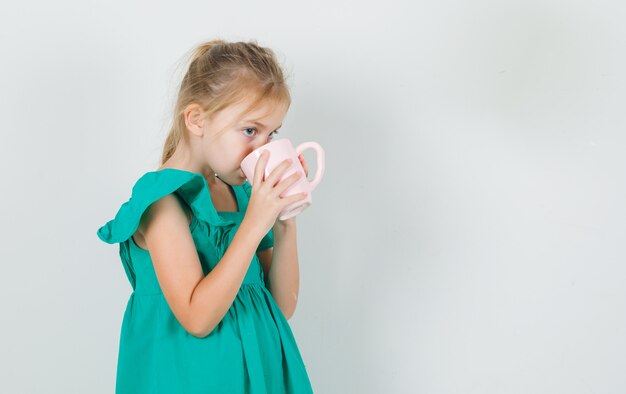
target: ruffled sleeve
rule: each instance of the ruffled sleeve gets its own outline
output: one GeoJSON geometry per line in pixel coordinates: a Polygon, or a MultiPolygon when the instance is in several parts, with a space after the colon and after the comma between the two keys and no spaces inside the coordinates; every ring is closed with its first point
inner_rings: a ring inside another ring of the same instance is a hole
{"type": "MultiPolygon", "coordinates": [[[[263,238],[259,244],[258,249],[257,247],[257,252],[266,249],[271,248],[274,246],[274,242],[273,231],[271,228],[270,230],[263,238]]],[[[243,189],[248,197],[248,201],[249,200],[251,193],[251,188],[252,188],[248,181],[246,180],[242,186],[243,189]]]]}
{"type": "Polygon", "coordinates": [[[233,235],[228,226],[236,226],[235,222],[226,218],[219,216],[213,205],[205,178],[201,174],[175,169],[167,168],[157,171],[148,172],[139,179],[133,187],[130,199],[121,206],[114,218],[98,229],[97,234],[102,241],[111,244],[119,243],[119,254],[125,271],[132,288],[135,289],[136,283],[135,268],[131,257],[129,240],[138,228],[142,215],[152,203],[171,193],[182,199],[192,210],[194,220],[206,223],[206,235],[216,247],[217,251],[223,254],[233,235]]]}
{"type": "Polygon", "coordinates": [[[144,212],[152,203],[169,194],[175,192],[189,205],[195,218],[211,226],[227,226],[235,224],[232,220],[219,216],[212,203],[206,181],[201,174],[173,169],[163,169],[158,171],[149,172],[140,178],[133,187],[130,199],[121,206],[114,218],[98,229],[97,234],[102,241],[111,244],[123,242],[129,239],[137,229],[144,212]]]}

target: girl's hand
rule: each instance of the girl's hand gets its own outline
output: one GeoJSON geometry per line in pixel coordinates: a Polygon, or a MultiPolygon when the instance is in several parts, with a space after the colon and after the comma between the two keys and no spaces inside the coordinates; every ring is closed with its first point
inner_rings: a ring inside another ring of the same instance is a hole
{"type": "Polygon", "coordinates": [[[305,173],[305,177],[309,178],[308,177],[308,169],[306,163],[302,154],[301,154],[297,156],[303,168],[305,173]]]}
{"type": "Polygon", "coordinates": [[[259,235],[263,236],[268,233],[275,223],[278,216],[287,206],[306,198],[307,193],[301,193],[280,198],[280,194],[300,179],[301,174],[297,172],[279,182],[281,177],[291,164],[284,161],[274,168],[271,173],[267,178],[263,179],[270,152],[264,151],[257,161],[255,168],[251,193],[247,209],[243,220],[258,231],[259,235]]]}
{"type": "MultiPolygon", "coordinates": [[[[282,227],[284,227],[288,225],[292,225],[294,224],[296,220],[296,216],[286,219],[280,220],[276,220],[275,224],[274,224],[273,228],[282,227]]],[[[305,177],[308,178],[308,169],[306,163],[302,154],[301,153],[298,157],[298,158],[302,166],[305,173],[305,177]]]]}

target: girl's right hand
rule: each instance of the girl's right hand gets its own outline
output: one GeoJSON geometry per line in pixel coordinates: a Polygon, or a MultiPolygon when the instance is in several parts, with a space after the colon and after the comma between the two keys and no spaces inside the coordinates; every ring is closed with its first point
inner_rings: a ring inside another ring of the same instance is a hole
{"type": "Polygon", "coordinates": [[[281,198],[280,195],[288,188],[300,179],[300,172],[296,172],[283,180],[278,182],[286,170],[293,164],[285,160],[275,168],[267,178],[263,179],[267,162],[270,154],[266,149],[258,159],[255,168],[253,183],[247,209],[244,218],[264,236],[274,225],[279,214],[288,206],[295,202],[306,199],[307,193],[299,193],[281,198]]]}

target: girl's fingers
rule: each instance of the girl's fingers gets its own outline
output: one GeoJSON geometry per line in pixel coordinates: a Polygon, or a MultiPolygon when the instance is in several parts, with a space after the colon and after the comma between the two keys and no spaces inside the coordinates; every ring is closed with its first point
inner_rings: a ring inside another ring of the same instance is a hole
{"type": "Polygon", "coordinates": [[[299,193],[286,197],[281,200],[285,202],[284,207],[285,207],[297,201],[304,200],[307,196],[308,192],[301,192],[303,193],[299,193]]]}
{"type": "Polygon", "coordinates": [[[308,177],[308,169],[306,163],[302,154],[301,153],[298,157],[303,167],[305,174],[306,177],[308,177]]]}
{"type": "Polygon", "coordinates": [[[292,163],[291,163],[287,161],[289,159],[287,159],[282,162],[275,168],[272,170],[271,174],[267,177],[266,182],[270,182],[273,188],[276,184],[277,184],[284,173],[287,169],[291,167],[292,163]]]}
{"type": "Polygon", "coordinates": [[[270,152],[266,150],[264,150],[260,156],[256,163],[254,177],[254,184],[256,185],[260,185],[263,179],[265,169],[268,158],[269,158],[270,152]]]}
{"type": "Polygon", "coordinates": [[[279,196],[281,194],[287,189],[299,181],[302,175],[300,172],[295,172],[287,177],[281,181],[280,181],[276,187],[276,192],[279,196]]]}

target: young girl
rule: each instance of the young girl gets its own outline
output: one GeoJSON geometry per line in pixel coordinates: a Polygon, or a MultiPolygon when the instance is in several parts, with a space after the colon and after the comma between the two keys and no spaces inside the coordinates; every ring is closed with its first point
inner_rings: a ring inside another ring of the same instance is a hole
{"type": "MultiPolygon", "coordinates": [[[[290,96],[281,70],[271,50],[250,42],[229,42],[215,40],[198,46],[180,86],[172,128],[166,140],[160,168],[146,173],[135,182],[130,199],[122,205],[115,217],[97,230],[98,238],[110,244],[119,243],[119,253],[127,276],[133,288],[122,322],[115,393],[312,393],[307,372],[287,320],[295,311],[299,282],[295,217],[277,221],[278,214],[287,206],[306,197],[302,194],[281,198],[280,194],[299,179],[296,173],[279,181],[290,165],[286,160],[268,175],[264,174],[269,152],[264,153],[257,162],[252,187],[238,166],[247,154],[272,140],[290,105],[290,96]]],[[[299,159],[308,174],[301,154],[299,159]]]]}

